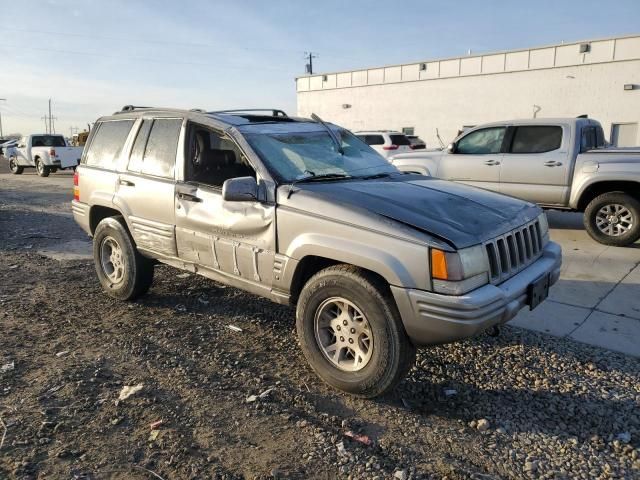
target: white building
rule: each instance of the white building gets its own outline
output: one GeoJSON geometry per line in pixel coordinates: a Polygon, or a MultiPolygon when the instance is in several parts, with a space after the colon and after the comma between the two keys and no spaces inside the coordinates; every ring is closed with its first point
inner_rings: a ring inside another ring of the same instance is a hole
{"type": "Polygon", "coordinates": [[[297,78],[297,115],[308,117],[314,112],[324,119],[354,130],[393,129],[417,134],[427,142],[428,147],[438,147],[437,130],[446,145],[462,128],[486,122],[518,118],[545,117],[571,117],[585,114],[602,122],[605,132],[613,143],[622,146],[640,146],[640,36],[628,36],[527,49],[443,59],[350,71],[319,74],[297,78]]]}

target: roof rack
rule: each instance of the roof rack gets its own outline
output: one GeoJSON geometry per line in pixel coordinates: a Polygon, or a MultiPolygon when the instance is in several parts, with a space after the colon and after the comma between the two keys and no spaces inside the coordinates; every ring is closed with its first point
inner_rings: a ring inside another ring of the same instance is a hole
{"type": "Polygon", "coordinates": [[[139,109],[147,109],[152,108],[154,107],[142,106],[127,105],[123,106],[120,112],[128,112],[133,111],[139,109]]]}
{"type": "Polygon", "coordinates": [[[271,116],[278,117],[289,117],[283,110],[277,109],[253,109],[236,109],[215,111],[207,112],[210,114],[236,114],[257,112],[271,112],[271,116]]]}

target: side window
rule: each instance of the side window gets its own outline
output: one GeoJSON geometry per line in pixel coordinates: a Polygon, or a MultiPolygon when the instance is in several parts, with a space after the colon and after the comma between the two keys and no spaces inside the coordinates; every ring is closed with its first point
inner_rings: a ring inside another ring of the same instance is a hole
{"type": "Polygon", "coordinates": [[[132,172],[140,173],[142,169],[143,158],[150,130],[154,120],[144,119],[139,129],[132,149],[127,169],[132,172]]]}
{"type": "Polygon", "coordinates": [[[500,153],[506,129],[505,127],[493,127],[475,131],[461,138],[457,143],[455,153],[460,154],[491,154],[500,153]]]}
{"type": "Polygon", "coordinates": [[[183,119],[144,119],[138,131],[131,153],[127,169],[132,172],[141,173],[169,178],[173,178],[178,139],[183,119]]]}
{"type": "Polygon", "coordinates": [[[249,176],[256,177],[255,172],[243,154],[232,140],[221,134],[203,127],[193,126],[190,130],[188,150],[186,157],[185,180],[221,188],[225,180],[233,178],[249,176]]]}
{"type": "Polygon", "coordinates": [[[83,162],[87,165],[110,169],[115,169],[115,163],[119,157],[128,135],[134,122],[134,120],[102,121],[98,126],[85,157],[83,162]]]}
{"type": "Polygon", "coordinates": [[[510,152],[516,154],[543,153],[559,149],[562,141],[562,127],[558,126],[545,126],[537,125],[535,126],[524,126],[516,127],[510,152]]]}
{"type": "Polygon", "coordinates": [[[169,178],[174,178],[174,173],[175,161],[179,136],[182,123],[182,119],[154,119],[145,147],[141,172],[145,174],[169,178]]]}
{"type": "Polygon", "coordinates": [[[368,145],[383,145],[384,143],[384,139],[382,135],[367,135],[365,136],[366,140],[365,140],[368,145]]]}

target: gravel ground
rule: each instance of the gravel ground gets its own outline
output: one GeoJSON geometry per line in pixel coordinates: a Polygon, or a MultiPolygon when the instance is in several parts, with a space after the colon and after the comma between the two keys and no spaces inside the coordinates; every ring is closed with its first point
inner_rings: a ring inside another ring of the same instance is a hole
{"type": "Polygon", "coordinates": [[[640,360],[581,344],[507,326],[500,337],[483,336],[460,343],[422,350],[408,378],[388,397],[374,401],[351,398],[326,387],[307,366],[296,342],[292,309],[164,266],[158,268],[151,292],[135,303],[119,303],[100,292],[91,261],[56,261],[37,252],[62,240],[84,238],[68,212],[71,179],[55,174],[48,179],[24,176],[20,179],[0,174],[0,420],[0,478],[152,479],[247,478],[432,478],[436,479],[547,478],[640,478],[640,360]],[[118,400],[124,386],[143,386],[126,399],[118,400]]]}

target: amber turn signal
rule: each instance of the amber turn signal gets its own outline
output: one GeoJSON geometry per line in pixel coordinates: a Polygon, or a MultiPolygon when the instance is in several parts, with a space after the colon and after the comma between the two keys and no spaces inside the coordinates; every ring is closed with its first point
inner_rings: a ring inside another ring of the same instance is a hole
{"type": "Polygon", "coordinates": [[[443,251],[433,248],[431,250],[431,270],[432,278],[437,279],[444,280],[448,280],[448,275],[446,255],[443,251]]]}

